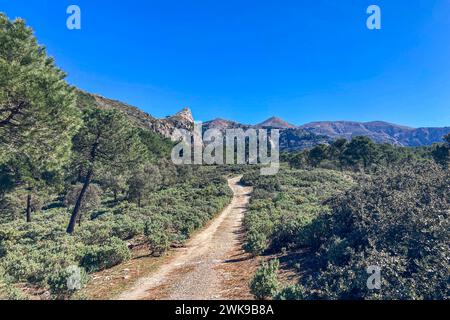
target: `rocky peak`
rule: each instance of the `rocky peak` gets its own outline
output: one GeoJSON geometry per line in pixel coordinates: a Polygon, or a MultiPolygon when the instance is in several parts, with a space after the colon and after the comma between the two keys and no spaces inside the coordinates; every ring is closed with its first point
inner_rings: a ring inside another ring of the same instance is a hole
{"type": "Polygon", "coordinates": [[[187,124],[188,123],[193,124],[194,122],[194,120],[192,112],[187,106],[180,111],[174,115],[168,118],[171,119],[176,120],[187,124]]]}
{"type": "Polygon", "coordinates": [[[257,125],[257,127],[268,127],[280,129],[292,129],[297,127],[289,123],[284,120],[277,117],[272,117],[257,125]]]}
{"type": "Polygon", "coordinates": [[[151,130],[167,138],[172,138],[173,132],[174,134],[175,129],[179,129],[192,130],[194,126],[194,119],[191,111],[189,108],[185,108],[172,116],[170,116],[164,119],[155,119],[150,126],[151,130]]]}

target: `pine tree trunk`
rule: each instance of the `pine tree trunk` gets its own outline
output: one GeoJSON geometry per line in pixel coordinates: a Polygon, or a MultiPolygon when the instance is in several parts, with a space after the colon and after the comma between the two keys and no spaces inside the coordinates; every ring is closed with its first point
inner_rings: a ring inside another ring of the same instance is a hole
{"type": "Polygon", "coordinates": [[[86,177],[86,179],[81,190],[76,203],[73,211],[71,217],[69,224],[67,228],[67,233],[72,234],[73,234],[80,212],[81,207],[83,199],[88,188],[90,184],[93,172],[93,171],[94,170],[90,169],[86,177]]]}
{"type": "Polygon", "coordinates": [[[32,196],[30,192],[27,196],[27,200],[26,215],[26,219],[27,223],[30,223],[32,221],[31,216],[31,211],[32,196]]]}
{"type": "Polygon", "coordinates": [[[78,226],[81,227],[82,223],[83,214],[82,211],[79,215],[78,220],[78,226]]]}

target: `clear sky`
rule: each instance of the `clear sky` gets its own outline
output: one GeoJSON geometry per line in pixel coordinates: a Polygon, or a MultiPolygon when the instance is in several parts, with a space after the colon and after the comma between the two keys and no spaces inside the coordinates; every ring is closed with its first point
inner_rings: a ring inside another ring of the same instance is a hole
{"type": "Polygon", "coordinates": [[[274,114],[296,124],[322,120],[388,121],[413,126],[450,126],[450,0],[444,0],[215,0],[1,0],[0,7],[10,18],[23,17],[34,29],[40,43],[44,44],[59,66],[67,72],[69,82],[85,90],[132,104],[157,117],[164,117],[189,105],[198,121],[219,117],[232,119],[246,123],[258,123],[274,114]],[[72,32],[66,28],[66,9],[71,4],[80,5],[82,15],[82,30],[72,32]],[[382,30],[371,31],[366,28],[366,8],[372,4],[380,5],[382,12],[382,30]]]}

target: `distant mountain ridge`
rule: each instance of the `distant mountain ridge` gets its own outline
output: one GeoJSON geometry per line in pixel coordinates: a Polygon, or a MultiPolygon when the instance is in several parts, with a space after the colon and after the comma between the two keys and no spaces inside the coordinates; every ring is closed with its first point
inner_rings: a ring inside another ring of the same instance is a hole
{"type": "Polygon", "coordinates": [[[310,132],[321,135],[325,135],[333,139],[340,138],[350,139],[356,136],[366,136],[378,143],[388,143],[400,146],[406,146],[415,147],[432,145],[433,143],[442,142],[442,138],[450,132],[450,127],[436,128],[413,128],[381,121],[365,122],[339,121],[328,121],[324,122],[312,122],[299,127],[310,132]]]}
{"type": "Polygon", "coordinates": [[[203,130],[213,129],[217,129],[221,131],[224,131],[228,129],[241,129],[246,130],[251,128],[256,129],[266,128],[267,129],[280,129],[280,149],[283,151],[297,151],[313,147],[316,145],[330,143],[333,141],[325,136],[312,133],[300,128],[298,128],[279,118],[273,117],[257,125],[242,124],[237,122],[220,118],[209,121],[203,123],[203,130]]]}
{"type": "MultiPolygon", "coordinates": [[[[219,118],[204,122],[202,127],[206,130],[213,128],[223,131],[227,129],[240,128],[245,130],[251,128],[260,129],[258,128],[280,129],[280,147],[282,151],[296,151],[312,147],[318,144],[328,144],[338,138],[345,138],[349,140],[357,136],[367,136],[377,143],[387,143],[399,146],[408,146],[412,147],[427,146],[443,141],[443,136],[450,133],[450,127],[434,128],[413,128],[381,121],[366,122],[344,121],[324,121],[308,123],[300,126],[296,126],[278,117],[272,117],[256,125],[243,124],[235,121],[219,118]]],[[[171,138],[175,128],[190,130],[194,127],[194,118],[190,109],[186,108],[172,116],[160,119],[156,118],[141,110],[131,105],[78,90],[77,94],[79,107],[84,108],[89,105],[95,105],[100,108],[114,108],[123,111],[133,123],[139,127],[148,129],[167,138],[171,138]]]]}
{"type": "Polygon", "coordinates": [[[377,143],[387,143],[399,146],[408,146],[413,147],[424,146],[428,146],[442,141],[443,136],[450,133],[450,127],[434,128],[413,128],[381,121],[365,122],[343,121],[333,121],[313,122],[297,127],[280,118],[273,117],[257,125],[245,125],[229,120],[220,119],[220,123],[216,120],[205,122],[206,128],[217,128],[222,130],[233,128],[264,128],[281,129],[282,148],[288,151],[299,150],[312,145],[320,143],[329,143],[338,138],[344,138],[350,140],[354,137],[359,136],[365,136],[370,138],[377,143]],[[306,138],[309,143],[304,143],[306,138]]]}

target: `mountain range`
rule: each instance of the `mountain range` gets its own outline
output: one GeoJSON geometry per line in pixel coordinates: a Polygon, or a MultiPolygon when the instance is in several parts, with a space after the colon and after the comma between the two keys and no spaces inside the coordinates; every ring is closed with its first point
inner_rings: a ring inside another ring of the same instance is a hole
{"type": "MultiPolygon", "coordinates": [[[[218,118],[203,123],[204,129],[214,128],[221,130],[240,128],[244,129],[255,128],[280,129],[280,147],[282,151],[296,151],[312,147],[318,144],[327,144],[338,138],[350,139],[357,136],[367,136],[377,143],[387,143],[399,146],[408,146],[412,147],[427,146],[443,141],[443,136],[450,133],[450,127],[420,128],[414,128],[381,121],[365,122],[343,121],[329,121],[313,122],[297,126],[277,117],[272,117],[256,125],[243,124],[235,121],[218,118]]],[[[82,91],[78,91],[78,104],[80,109],[93,104],[100,108],[115,108],[125,113],[134,124],[140,127],[149,129],[169,139],[176,128],[191,130],[194,125],[194,118],[190,109],[186,108],[172,116],[160,119],[154,117],[136,107],[120,102],[82,91]]]]}
{"type": "Polygon", "coordinates": [[[365,122],[343,121],[333,121],[313,122],[299,126],[292,125],[284,120],[276,117],[272,117],[267,120],[257,125],[245,125],[232,121],[221,119],[217,119],[203,123],[206,128],[217,128],[222,130],[233,128],[269,128],[281,130],[281,148],[288,151],[299,150],[313,146],[322,143],[329,143],[338,138],[344,138],[349,140],[357,136],[365,136],[370,138],[377,143],[386,143],[401,146],[417,147],[422,146],[428,146],[443,141],[443,136],[450,133],[450,127],[434,128],[413,128],[381,121],[365,122]]]}

